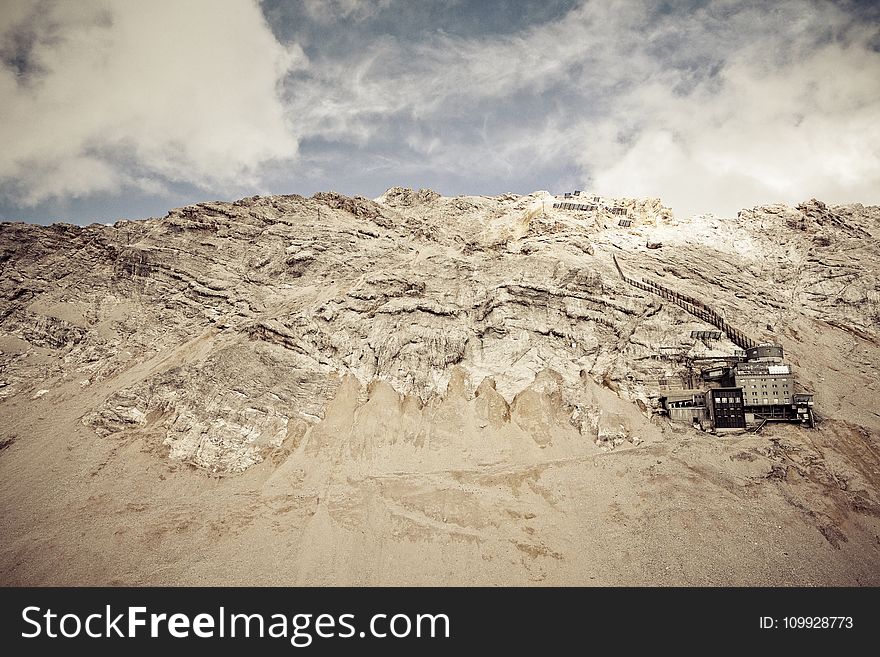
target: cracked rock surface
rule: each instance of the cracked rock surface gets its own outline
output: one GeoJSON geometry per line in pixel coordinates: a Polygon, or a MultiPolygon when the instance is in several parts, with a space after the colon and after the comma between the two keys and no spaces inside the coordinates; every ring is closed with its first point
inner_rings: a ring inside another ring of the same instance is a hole
{"type": "Polygon", "coordinates": [[[879,583],[880,579],[880,411],[876,375],[880,359],[880,208],[809,202],[744,209],[737,217],[678,219],[656,199],[616,199],[633,223],[621,227],[609,201],[588,212],[554,209],[550,194],[444,197],[432,191],[392,188],[376,200],[325,193],[203,203],[174,210],[163,218],[93,226],[0,224],[0,469],[8,506],[1,566],[5,583],[681,583],[879,583]],[[730,354],[738,347],[727,338],[703,342],[690,334],[715,328],[671,301],[626,283],[621,272],[702,301],[752,340],[782,343],[801,389],[815,393],[820,425],[814,432],[787,425],[722,439],[667,421],[656,413],[662,383],[687,381],[687,359],[730,354]],[[33,546],[50,544],[68,557],[68,569],[33,546]],[[72,529],[76,522],[90,526],[91,540],[72,529]]]}

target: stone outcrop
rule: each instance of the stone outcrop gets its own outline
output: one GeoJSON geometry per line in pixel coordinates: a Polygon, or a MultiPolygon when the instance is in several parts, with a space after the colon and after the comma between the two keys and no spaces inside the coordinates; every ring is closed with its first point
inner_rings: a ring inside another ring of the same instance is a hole
{"type": "Polygon", "coordinates": [[[680,307],[621,281],[611,255],[635,278],[647,277],[690,297],[707,300],[729,322],[757,340],[781,341],[824,413],[877,430],[880,422],[864,399],[877,395],[873,378],[880,342],[880,290],[877,279],[880,207],[830,207],[814,199],[795,208],[775,204],[742,211],[736,218],[697,217],[679,221],[656,200],[621,200],[634,224],[623,228],[608,218],[555,209],[549,194],[445,198],[433,191],[393,188],[375,200],[338,195],[253,197],[230,203],[208,202],[173,210],[165,218],[92,226],[0,224],[0,397],[19,399],[75,380],[84,394],[83,422],[111,440],[138,436],[164,456],[213,472],[238,472],[264,460],[323,445],[363,458],[385,459],[389,449],[428,450],[452,443],[479,459],[567,457],[660,439],[660,421],[651,417],[662,382],[686,377],[686,356],[729,353],[737,347],[725,337],[710,345],[690,337],[691,331],[712,328],[680,307]],[[326,426],[343,418],[364,430],[343,449],[326,426]],[[828,368],[847,371],[829,386],[828,368]]]}

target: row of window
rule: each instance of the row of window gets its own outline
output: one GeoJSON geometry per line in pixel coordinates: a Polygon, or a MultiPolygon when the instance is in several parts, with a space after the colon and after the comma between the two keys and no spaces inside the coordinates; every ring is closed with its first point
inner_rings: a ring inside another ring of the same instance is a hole
{"type": "MultiPolygon", "coordinates": [[[[715,403],[728,404],[739,406],[744,402],[737,398],[719,397],[721,398],[715,398],[715,403]]],[[[752,392],[753,397],[750,401],[756,404],[760,401],[757,396],[758,392],[752,392]]],[[[761,403],[766,404],[770,404],[770,398],[761,396],[761,403]]],[[[772,404],[780,404],[780,397],[772,398],[772,404]]],[[[782,403],[788,404],[790,400],[789,396],[782,397],[782,403]]]]}
{"type": "MultiPolygon", "coordinates": [[[[765,404],[769,404],[769,398],[765,397],[761,397],[761,403],[765,404]]],[[[790,402],[790,397],[784,397],[782,403],[786,404],[790,402]]],[[[773,398],[773,404],[780,404],[779,398],[773,398]]],[[[753,398],[751,401],[754,403],[758,403],[758,398],[753,398]]]]}

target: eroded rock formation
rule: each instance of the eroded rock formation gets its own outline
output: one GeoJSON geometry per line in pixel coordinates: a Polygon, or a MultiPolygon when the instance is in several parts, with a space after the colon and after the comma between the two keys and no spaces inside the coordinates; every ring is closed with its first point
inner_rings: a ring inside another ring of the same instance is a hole
{"type": "MultiPolygon", "coordinates": [[[[818,392],[822,412],[877,426],[874,411],[848,402],[847,386],[872,391],[868,370],[876,353],[880,307],[876,280],[878,209],[853,206],[830,208],[815,200],[794,208],[776,205],[742,211],[736,219],[697,218],[681,223],[656,202],[627,201],[633,225],[622,229],[609,213],[553,210],[550,195],[444,198],[432,191],[393,188],[376,201],[323,192],[310,199],[295,196],[248,198],[232,203],[204,203],[175,210],[162,219],[83,227],[0,224],[0,328],[4,336],[3,397],[31,393],[73,379],[96,392],[83,420],[103,436],[136,431],[166,447],[167,455],[213,471],[241,471],[319,423],[346,375],[373,391],[376,380],[408,399],[414,416],[445,399],[452,372],[460,371],[467,380],[454,379],[457,394],[478,404],[487,423],[514,426],[542,449],[562,443],[612,446],[633,438],[630,423],[641,417],[637,440],[657,439],[649,420],[660,380],[682,376],[681,365],[658,360],[667,348],[691,354],[729,352],[736,347],[724,339],[710,349],[688,336],[707,325],[679,308],[624,284],[612,264],[612,254],[632,273],[706,300],[756,339],[781,340],[801,367],[804,386],[818,392]],[[843,358],[822,334],[827,325],[854,337],[848,364],[854,377],[841,388],[822,390],[826,364],[843,358]],[[630,407],[624,413],[597,399],[595,387],[611,390],[630,407]],[[814,334],[823,348],[817,363],[805,334],[814,334]]],[[[363,390],[358,403],[377,403],[363,390]]]]}
{"type": "Polygon", "coordinates": [[[205,203],[172,210],[165,218],[92,226],[0,224],[0,465],[6,502],[1,569],[5,583],[739,583],[877,583],[880,464],[877,370],[880,360],[880,207],[804,205],[755,207],[732,218],[677,218],[657,200],[619,199],[588,211],[554,209],[550,194],[447,198],[429,190],[391,189],[375,201],[330,193],[205,203]],[[700,356],[730,354],[738,347],[726,337],[703,341],[690,333],[715,329],[699,313],[754,340],[782,343],[801,388],[814,393],[821,422],[814,432],[790,426],[722,440],[657,415],[657,398],[666,387],[686,385],[700,356]],[[685,303],[662,296],[672,289],[685,303]]]}

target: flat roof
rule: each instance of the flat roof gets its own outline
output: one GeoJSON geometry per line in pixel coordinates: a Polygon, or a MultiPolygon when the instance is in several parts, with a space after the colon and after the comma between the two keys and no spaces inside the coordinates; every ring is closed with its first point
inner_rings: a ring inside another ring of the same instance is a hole
{"type": "Polygon", "coordinates": [[[791,373],[791,369],[787,363],[758,362],[749,361],[737,364],[734,371],[738,375],[787,375],[791,373]]]}
{"type": "Polygon", "coordinates": [[[687,389],[685,390],[681,390],[669,391],[668,394],[662,395],[660,396],[669,401],[677,401],[689,399],[696,395],[705,395],[707,390],[697,389],[687,389]]]}

